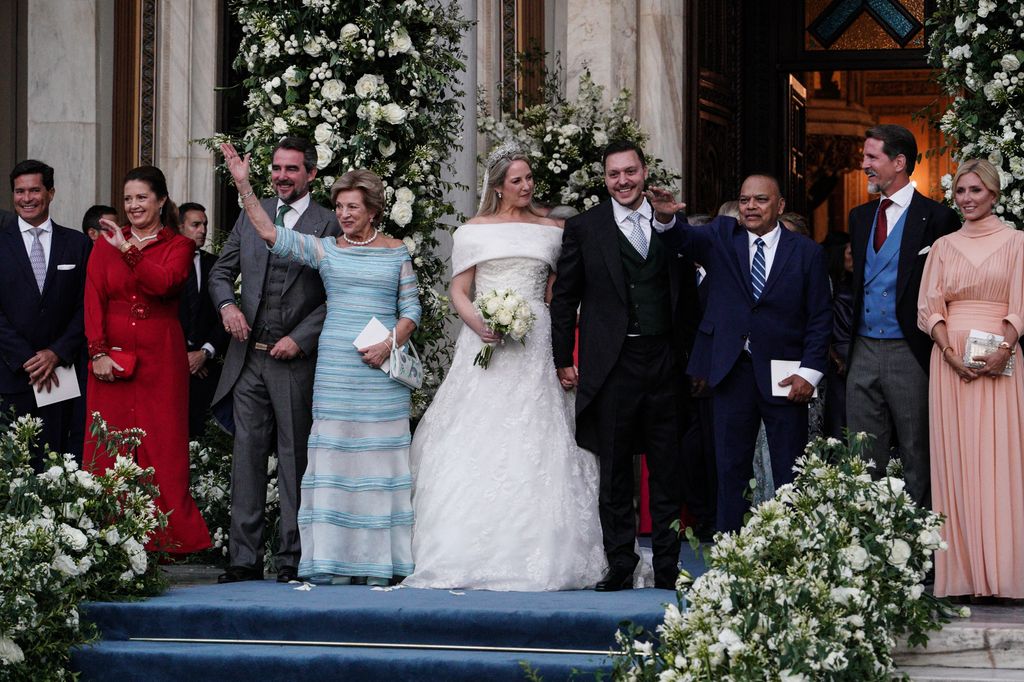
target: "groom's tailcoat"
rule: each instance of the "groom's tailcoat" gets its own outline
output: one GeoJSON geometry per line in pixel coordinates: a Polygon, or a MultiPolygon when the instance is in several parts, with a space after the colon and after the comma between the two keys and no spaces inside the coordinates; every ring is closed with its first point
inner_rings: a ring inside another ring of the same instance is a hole
{"type": "MultiPolygon", "coordinates": [[[[576,401],[577,427],[576,438],[580,447],[597,452],[600,439],[599,425],[589,409],[618,360],[627,335],[629,299],[618,239],[619,228],[615,221],[611,201],[606,201],[584,213],[569,219],[566,223],[551,307],[552,333],[555,367],[574,366],[573,353],[578,309],[579,343],[578,356],[579,378],[576,401]]],[[[698,315],[693,262],[678,255],[675,250],[667,249],[671,313],[671,347],[677,358],[681,382],[698,315]]],[[[652,229],[652,239],[664,239],[652,229]]]]}

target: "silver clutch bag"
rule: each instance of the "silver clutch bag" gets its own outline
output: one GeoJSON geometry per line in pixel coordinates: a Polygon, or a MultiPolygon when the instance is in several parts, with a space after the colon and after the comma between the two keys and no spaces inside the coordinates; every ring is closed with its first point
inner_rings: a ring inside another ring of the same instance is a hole
{"type": "Polygon", "coordinates": [[[421,387],[424,375],[422,363],[414,346],[410,340],[400,349],[396,344],[397,328],[392,333],[389,375],[392,379],[412,389],[417,389],[421,387]]]}

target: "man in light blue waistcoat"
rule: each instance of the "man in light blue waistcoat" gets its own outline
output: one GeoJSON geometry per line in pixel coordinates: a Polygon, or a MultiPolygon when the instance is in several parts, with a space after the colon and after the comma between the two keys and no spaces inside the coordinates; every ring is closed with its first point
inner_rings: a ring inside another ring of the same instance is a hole
{"type": "Polygon", "coordinates": [[[875,476],[882,475],[890,458],[890,449],[895,446],[902,461],[907,492],[919,505],[930,505],[930,477],[928,435],[928,366],[932,342],[917,326],[917,298],[926,257],[934,240],[959,228],[956,212],[918,193],[910,180],[917,158],[917,145],[912,133],[900,125],[879,125],[867,130],[862,162],[870,193],[878,193],[880,198],[854,208],[849,215],[853,269],[853,340],[849,347],[847,393],[848,426],[851,432],[864,431],[874,436],[865,453],[876,462],[875,476]]]}

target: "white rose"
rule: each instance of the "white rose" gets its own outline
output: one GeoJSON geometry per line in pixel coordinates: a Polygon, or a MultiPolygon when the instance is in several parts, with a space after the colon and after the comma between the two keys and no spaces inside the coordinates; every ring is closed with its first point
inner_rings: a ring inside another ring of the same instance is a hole
{"type": "Polygon", "coordinates": [[[378,143],[378,148],[382,156],[386,158],[391,156],[395,153],[396,149],[396,144],[392,141],[382,141],[378,143]]]}
{"type": "Polygon", "coordinates": [[[356,95],[362,99],[365,99],[371,96],[377,92],[378,84],[377,77],[370,74],[366,74],[359,78],[356,83],[354,89],[356,95]]]}
{"type": "Polygon", "coordinates": [[[408,236],[403,238],[403,243],[406,247],[409,254],[414,255],[417,247],[415,240],[408,236]]]}
{"type": "Polygon", "coordinates": [[[402,203],[413,203],[415,199],[414,193],[407,187],[401,187],[396,190],[395,195],[395,201],[402,203]]]}
{"type": "Polygon", "coordinates": [[[491,297],[486,300],[484,306],[484,310],[487,315],[491,316],[495,315],[501,306],[501,300],[495,297],[491,297]]]}
{"type": "Polygon", "coordinates": [[[933,550],[939,548],[942,542],[940,533],[935,529],[924,529],[919,533],[918,542],[926,548],[933,550]]]}
{"type": "Polygon", "coordinates": [[[132,537],[130,537],[125,539],[122,545],[126,553],[130,555],[144,552],[143,546],[136,540],[132,537]]]}
{"type": "Polygon", "coordinates": [[[321,46],[315,39],[311,39],[303,45],[303,50],[309,55],[313,57],[319,56],[321,52],[321,46]]]}
{"type": "Polygon", "coordinates": [[[718,642],[724,645],[729,654],[732,655],[743,650],[744,645],[739,635],[729,628],[725,628],[719,633],[718,642]]]}
{"type": "Polygon", "coordinates": [[[390,103],[382,107],[382,114],[383,118],[393,125],[397,125],[403,123],[406,117],[406,112],[401,106],[395,103],[390,103]]]}
{"type": "Polygon", "coordinates": [[[67,524],[61,524],[59,531],[60,536],[64,541],[73,551],[80,552],[84,550],[88,545],[88,540],[86,536],[82,531],[67,524]]]}
{"type": "Polygon", "coordinates": [[[322,144],[316,145],[317,159],[317,168],[322,169],[329,165],[333,158],[334,154],[330,148],[322,144]]]}
{"type": "Polygon", "coordinates": [[[779,678],[780,682],[808,682],[808,678],[804,674],[792,672],[789,668],[784,670],[780,671],[779,678]]]}
{"type": "Polygon", "coordinates": [[[70,557],[64,554],[58,554],[51,563],[52,568],[69,577],[77,576],[79,572],[76,562],[70,557]]]}
{"type": "Polygon", "coordinates": [[[24,662],[24,653],[18,644],[8,637],[0,637],[0,660],[10,664],[16,664],[24,662]]]}
{"type": "Polygon", "coordinates": [[[503,307],[499,307],[498,311],[494,316],[496,321],[503,326],[507,326],[511,324],[513,317],[512,313],[503,307]]]}
{"type": "Polygon", "coordinates": [[[345,88],[344,84],[341,80],[334,79],[326,80],[321,87],[321,94],[326,100],[333,101],[338,101],[342,98],[345,88]]]}
{"type": "Polygon", "coordinates": [[[400,54],[408,53],[412,48],[412,41],[406,29],[401,28],[394,32],[388,46],[388,52],[389,56],[393,56],[400,54]]]}
{"type": "Polygon", "coordinates": [[[390,212],[390,218],[398,226],[403,227],[409,223],[413,216],[413,210],[411,204],[404,202],[396,202],[393,206],[390,212]]]}
{"type": "Polygon", "coordinates": [[[119,532],[117,528],[112,526],[105,531],[103,536],[108,545],[113,546],[120,542],[120,537],[119,532]]]}
{"type": "Polygon", "coordinates": [[[848,661],[842,653],[834,651],[829,653],[823,663],[823,669],[830,671],[837,671],[845,669],[848,665],[848,661]]]}
{"type": "Polygon", "coordinates": [[[889,493],[891,490],[891,495],[895,497],[899,496],[904,489],[905,485],[903,479],[891,477],[887,477],[882,479],[876,484],[883,493],[889,493]]]}
{"type": "Polygon", "coordinates": [[[918,600],[923,593],[924,587],[920,584],[916,584],[911,587],[910,592],[910,600],[918,600]]]}
{"type": "Polygon", "coordinates": [[[858,571],[863,570],[869,565],[869,556],[866,550],[862,547],[858,545],[852,545],[842,550],[844,556],[853,569],[858,571]]]}
{"type": "Polygon", "coordinates": [[[314,133],[314,139],[319,144],[326,144],[331,140],[334,135],[334,131],[332,125],[325,122],[316,126],[314,133]]]}
{"type": "Polygon", "coordinates": [[[894,539],[888,543],[888,562],[894,566],[900,567],[904,566],[911,556],[912,552],[908,543],[901,539],[894,539]]]}
{"type": "Polygon", "coordinates": [[[1016,55],[1012,54],[1006,54],[1001,58],[1000,63],[1003,70],[1008,73],[1018,70],[1021,65],[1020,61],[1016,55]]]}
{"type": "Polygon", "coordinates": [[[281,97],[275,93],[270,95],[270,100],[272,104],[276,106],[281,105],[283,101],[281,97]]]}
{"type": "Polygon", "coordinates": [[[129,555],[129,560],[132,571],[137,575],[143,574],[146,570],[148,563],[147,554],[143,551],[129,555]]]}
{"type": "Polygon", "coordinates": [[[830,596],[834,602],[841,604],[846,604],[851,598],[856,599],[861,593],[860,589],[849,587],[836,587],[831,590],[830,596]]]}
{"type": "Polygon", "coordinates": [[[527,324],[521,319],[516,319],[512,324],[510,330],[510,334],[514,340],[520,340],[525,337],[529,330],[527,324]]]}
{"type": "Polygon", "coordinates": [[[347,23],[341,28],[340,35],[340,39],[343,41],[350,41],[354,39],[358,36],[360,31],[359,27],[351,23],[347,23]]]}
{"type": "Polygon", "coordinates": [[[289,66],[282,75],[282,78],[285,84],[290,87],[295,87],[302,83],[303,78],[299,73],[295,66],[289,66]]]}

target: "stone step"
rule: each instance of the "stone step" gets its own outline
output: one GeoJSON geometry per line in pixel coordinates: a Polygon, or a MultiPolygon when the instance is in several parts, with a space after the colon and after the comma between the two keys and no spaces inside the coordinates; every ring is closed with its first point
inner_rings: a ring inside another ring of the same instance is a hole
{"type": "Polygon", "coordinates": [[[934,666],[906,666],[899,669],[901,673],[905,674],[915,682],[1024,682],[1024,670],[1001,670],[969,668],[957,668],[934,666]]]}
{"type": "Polygon", "coordinates": [[[903,646],[897,651],[896,660],[901,669],[918,672],[925,677],[912,676],[912,679],[961,680],[1024,680],[1024,607],[1016,606],[971,606],[971,616],[966,619],[957,619],[947,625],[939,632],[931,633],[927,647],[910,648],[903,646]],[[954,676],[940,677],[944,670],[954,676]],[[996,676],[996,673],[1010,675],[1006,677],[996,676]]]}

